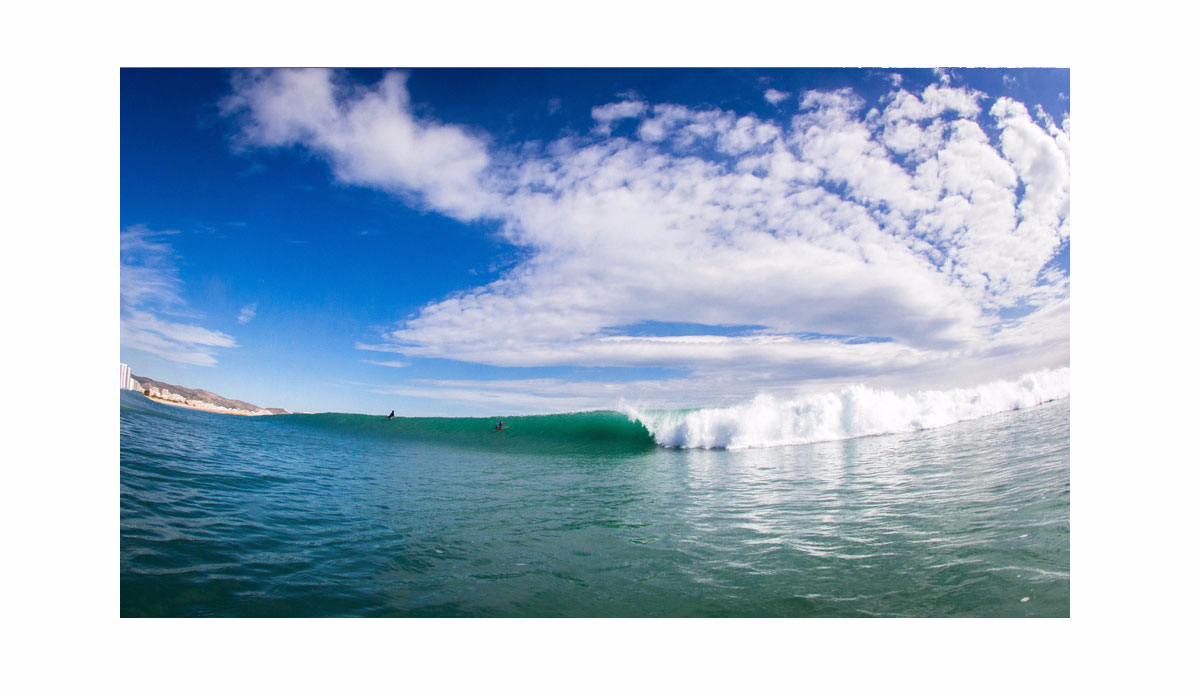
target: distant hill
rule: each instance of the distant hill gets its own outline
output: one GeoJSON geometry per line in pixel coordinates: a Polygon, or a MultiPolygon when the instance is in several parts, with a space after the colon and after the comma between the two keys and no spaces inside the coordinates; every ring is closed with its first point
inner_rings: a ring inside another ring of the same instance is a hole
{"type": "Polygon", "coordinates": [[[243,401],[230,399],[205,390],[189,388],[158,381],[144,376],[133,375],[132,377],[137,383],[141,391],[154,398],[176,402],[193,407],[204,407],[215,410],[247,415],[290,414],[288,410],[280,408],[265,408],[243,401]]]}

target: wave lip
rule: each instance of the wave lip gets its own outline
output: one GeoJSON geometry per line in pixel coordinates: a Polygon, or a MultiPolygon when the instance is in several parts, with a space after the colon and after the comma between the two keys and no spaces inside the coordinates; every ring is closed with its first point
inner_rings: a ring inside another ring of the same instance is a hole
{"type": "Polygon", "coordinates": [[[1070,396],[1070,369],[1064,368],[1029,373],[1014,381],[997,381],[971,388],[903,394],[856,385],[837,392],[806,396],[784,401],[762,394],[748,403],[724,408],[709,408],[690,411],[643,411],[627,405],[621,408],[629,418],[644,425],[659,445],[668,447],[741,449],[804,444],[873,435],[909,432],[937,427],[1010,410],[1025,408],[1070,396]]]}

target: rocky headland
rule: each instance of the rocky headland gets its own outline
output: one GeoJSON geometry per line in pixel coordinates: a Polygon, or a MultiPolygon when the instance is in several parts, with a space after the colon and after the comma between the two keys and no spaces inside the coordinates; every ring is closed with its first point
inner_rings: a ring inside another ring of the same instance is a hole
{"type": "Polygon", "coordinates": [[[150,398],[167,404],[214,412],[250,416],[285,414],[291,414],[288,410],[281,408],[265,408],[243,401],[230,399],[205,390],[189,388],[157,381],[143,376],[132,375],[135,390],[150,398]]]}

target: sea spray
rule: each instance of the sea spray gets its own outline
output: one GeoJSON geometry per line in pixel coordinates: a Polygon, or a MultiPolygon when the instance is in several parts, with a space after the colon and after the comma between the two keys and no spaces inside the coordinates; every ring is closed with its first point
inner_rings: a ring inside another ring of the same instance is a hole
{"type": "Polygon", "coordinates": [[[690,411],[645,411],[624,404],[621,409],[627,416],[645,426],[659,445],[670,447],[739,449],[803,444],[872,435],[909,432],[941,426],[1010,410],[1025,408],[1069,396],[1070,368],[1032,372],[1015,381],[995,381],[977,387],[903,394],[856,385],[837,392],[805,396],[785,401],[763,394],[747,403],[731,407],[702,409],[690,411]]]}
{"type": "MultiPolygon", "coordinates": [[[[972,388],[904,394],[857,385],[835,392],[802,396],[787,400],[765,395],[732,407],[659,412],[622,404],[620,411],[596,411],[525,416],[503,416],[505,430],[495,431],[496,418],[385,417],[340,413],[270,415],[279,426],[309,432],[321,431],[340,438],[382,440],[402,447],[411,442],[425,442],[433,445],[542,456],[641,455],[657,447],[718,449],[742,449],[804,444],[872,435],[912,432],[1031,406],[1069,396],[1069,368],[1031,373],[1013,381],[997,381],[972,388]]],[[[185,412],[153,402],[129,391],[122,394],[122,408],[157,418],[180,420],[185,412]]]]}
{"type": "Polygon", "coordinates": [[[1070,617],[1070,400],[981,418],[961,426],[836,443],[740,450],[681,450],[657,446],[647,430],[616,411],[512,421],[511,432],[490,432],[496,423],[476,418],[385,420],[383,416],[284,415],[247,418],[176,408],[125,390],[120,397],[120,610],[123,617],[868,617],[1070,617]]]}

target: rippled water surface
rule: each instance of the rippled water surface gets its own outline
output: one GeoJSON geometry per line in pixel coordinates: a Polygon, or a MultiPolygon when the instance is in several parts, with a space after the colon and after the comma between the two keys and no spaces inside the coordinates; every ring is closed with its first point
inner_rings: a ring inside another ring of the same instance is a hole
{"type": "Polygon", "coordinates": [[[1069,399],[931,430],[790,447],[742,450],[588,447],[508,447],[501,436],[470,447],[421,438],[392,438],[323,425],[303,416],[245,418],[177,409],[125,392],[121,398],[121,614],[130,616],[1069,616],[1069,399]]]}

